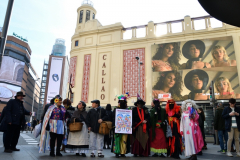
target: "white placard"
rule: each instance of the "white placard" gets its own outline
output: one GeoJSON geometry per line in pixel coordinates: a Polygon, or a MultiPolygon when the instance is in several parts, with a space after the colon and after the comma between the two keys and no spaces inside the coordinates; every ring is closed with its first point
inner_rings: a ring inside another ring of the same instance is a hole
{"type": "Polygon", "coordinates": [[[51,99],[55,97],[57,95],[59,95],[61,82],[61,78],[63,58],[56,57],[52,57],[51,61],[51,65],[50,69],[49,78],[48,86],[47,97],[46,102],[49,103],[51,99]]]}
{"type": "Polygon", "coordinates": [[[132,134],[132,110],[122,109],[116,109],[115,120],[115,133],[130,134],[132,134]]]}
{"type": "Polygon", "coordinates": [[[171,93],[166,93],[164,94],[158,94],[158,98],[171,98],[171,93]]]}

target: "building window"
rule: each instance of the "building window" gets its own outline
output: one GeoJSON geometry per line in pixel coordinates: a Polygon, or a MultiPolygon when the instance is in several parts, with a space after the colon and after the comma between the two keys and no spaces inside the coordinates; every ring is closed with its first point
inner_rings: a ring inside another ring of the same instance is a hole
{"type": "Polygon", "coordinates": [[[74,93],[70,94],[70,100],[73,104],[74,97],[74,93]]]}
{"type": "Polygon", "coordinates": [[[90,21],[90,11],[88,9],[86,12],[86,21],[85,21],[86,23],[89,19],[90,21]]]}
{"type": "Polygon", "coordinates": [[[78,41],[79,40],[75,41],[75,46],[78,46],[78,41]]]}
{"type": "Polygon", "coordinates": [[[80,11],[79,23],[82,23],[83,15],[83,10],[80,11]]]}
{"type": "Polygon", "coordinates": [[[95,19],[95,14],[93,13],[92,19],[95,19]]]}

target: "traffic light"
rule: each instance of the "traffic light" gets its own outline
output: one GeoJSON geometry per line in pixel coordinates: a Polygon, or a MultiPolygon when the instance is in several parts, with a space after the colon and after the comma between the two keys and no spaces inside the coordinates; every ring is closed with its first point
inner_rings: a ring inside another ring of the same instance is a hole
{"type": "Polygon", "coordinates": [[[210,93],[210,100],[211,100],[213,96],[212,95],[212,86],[209,87],[210,93]]]}

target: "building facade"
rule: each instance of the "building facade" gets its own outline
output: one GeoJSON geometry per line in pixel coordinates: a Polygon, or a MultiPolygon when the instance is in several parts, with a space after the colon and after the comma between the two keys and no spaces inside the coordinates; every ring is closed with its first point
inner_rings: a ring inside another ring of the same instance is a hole
{"type": "MultiPolygon", "coordinates": [[[[0,112],[2,111],[3,107],[5,107],[7,102],[15,96],[18,91],[23,91],[26,96],[24,100],[24,105],[27,110],[32,111],[32,105],[33,107],[33,111],[37,113],[40,93],[40,81],[35,82],[36,79],[38,79],[38,75],[36,73],[30,62],[32,51],[27,43],[13,36],[8,36],[7,38],[5,50],[4,55],[2,61],[0,72],[0,98],[1,102],[0,107],[0,112]],[[34,103],[32,102],[34,98],[34,103]]],[[[27,120],[29,120],[29,116],[28,118],[27,120]]]]}
{"type": "Polygon", "coordinates": [[[55,44],[54,43],[51,55],[60,56],[65,56],[66,55],[66,51],[65,40],[63,39],[56,39],[55,44]]]}

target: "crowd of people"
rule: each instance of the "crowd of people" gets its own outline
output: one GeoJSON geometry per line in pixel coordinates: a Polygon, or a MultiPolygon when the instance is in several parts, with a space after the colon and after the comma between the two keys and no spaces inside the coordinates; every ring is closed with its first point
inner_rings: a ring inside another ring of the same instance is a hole
{"type": "MultiPolygon", "coordinates": [[[[62,156],[61,150],[69,153],[73,153],[77,156],[86,157],[88,152],[90,152],[90,157],[104,157],[103,149],[111,149],[111,152],[115,154],[116,158],[125,157],[129,152],[135,156],[146,157],[153,151],[153,157],[164,157],[168,156],[176,159],[180,159],[180,155],[184,152],[185,156],[189,156],[191,160],[196,160],[198,155],[202,155],[202,150],[207,148],[205,140],[204,126],[205,116],[202,108],[199,108],[193,100],[186,100],[182,102],[182,106],[178,106],[173,99],[168,100],[165,108],[161,107],[161,103],[157,98],[152,101],[150,112],[146,106],[144,100],[138,96],[133,108],[127,106],[128,93],[118,96],[118,105],[112,112],[112,106],[108,104],[105,110],[100,104],[100,100],[95,100],[91,101],[92,107],[87,113],[86,108],[86,102],[80,101],[76,108],[72,107],[69,99],[63,100],[60,95],[55,96],[50,103],[45,106],[41,119],[42,125],[39,146],[39,152],[42,153],[49,149],[51,157],[62,156]],[[131,134],[121,133],[115,131],[115,122],[118,121],[116,114],[117,109],[126,110],[131,110],[132,130],[131,134]],[[112,122],[112,128],[109,134],[102,134],[99,129],[102,123],[107,122],[112,122]],[[82,122],[82,129],[72,132],[69,125],[76,122],[82,122]]],[[[223,107],[220,103],[216,110],[214,127],[218,134],[221,150],[218,152],[227,153],[227,156],[232,156],[231,151],[232,144],[234,139],[237,156],[240,156],[239,147],[239,142],[240,120],[239,118],[240,108],[236,107],[236,99],[229,99],[229,107],[223,107]]],[[[24,96],[22,92],[18,92],[14,99],[9,101],[3,111],[0,120],[0,131],[4,131],[3,141],[4,141],[5,152],[10,153],[14,151],[21,151],[15,147],[18,142],[21,127],[25,125],[25,115],[31,115],[31,112],[27,111],[22,104],[24,96]]]]}

